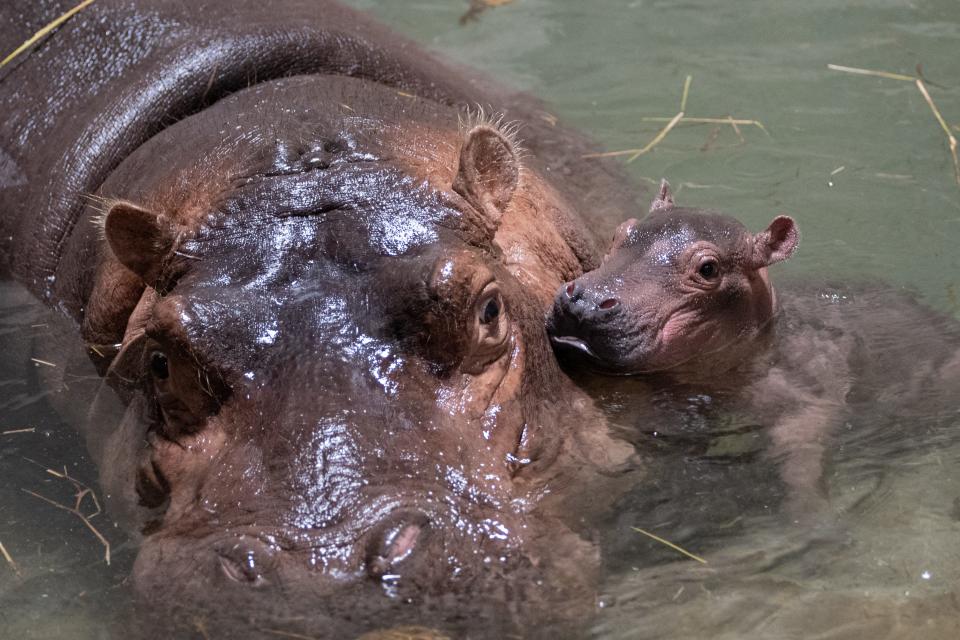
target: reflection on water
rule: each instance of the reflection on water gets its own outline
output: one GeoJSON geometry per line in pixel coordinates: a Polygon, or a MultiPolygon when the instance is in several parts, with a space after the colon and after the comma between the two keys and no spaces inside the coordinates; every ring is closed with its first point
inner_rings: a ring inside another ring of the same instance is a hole
{"type": "MultiPolygon", "coordinates": [[[[562,121],[587,131],[611,150],[642,146],[664,125],[642,117],[675,115],[685,75],[694,76],[686,114],[760,119],[770,135],[755,127],[678,126],[655,150],[628,166],[637,182],[669,177],[684,205],[715,207],[736,214],[755,230],[781,210],[797,218],[805,240],[795,259],[776,272],[796,279],[873,277],[918,291],[924,303],[955,316],[959,310],[960,191],[953,181],[943,134],[912,84],[829,72],[828,62],[911,74],[917,63],[936,84],[933,94],[950,125],[960,125],[960,8],[954,0],[869,0],[843,5],[822,0],[800,3],[625,0],[586,4],[577,0],[520,0],[483,13],[463,28],[457,23],[467,4],[450,0],[352,0],[407,35],[541,98],[562,121]]],[[[606,578],[598,594],[594,636],[602,638],[871,638],[960,638],[960,483],[957,409],[942,396],[902,414],[866,397],[839,431],[825,479],[835,522],[816,531],[783,516],[784,489],[774,464],[762,454],[765,435],[753,419],[718,409],[696,394],[652,423],[636,417],[656,399],[635,384],[584,380],[617,424],[618,433],[637,447],[647,480],[630,491],[598,527],[606,578]],[[661,535],[709,561],[701,565],[634,531],[635,526],[661,535]]],[[[136,548],[102,515],[91,520],[111,544],[112,563],[103,563],[103,546],[75,515],[41,502],[23,489],[72,505],[73,488],[44,469],[61,469],[95,488],[96,474],[74,432],[53,411],[37,379],[45,365],[30,361],[32,340],[43,339],[47,315],[17,288],[6,283],[0,292],[0,431],[34,430],[0,435],[0,539],[19,571],[0,558],[0,637],[119,638],[128,606],[126,581],[136,548]]],[[[484,620],[469,621],[481,636],[484,620]]]]}
{"type": "MultiPolygon", "coordinates": [[[[35,343],[49,343],[54,337],[55,317],[17,285],[0,283],[0,486],[0,539],[13,564],[0,557],[0,638],[109,637],[109,628],[119,624],[123,616],[117,612],[129,607],[128,589],[124,585],[136,551],[106,513],[88,519],[110,546],[111,564],[105,564],[105,548],[91,530],[74,514],[43,501],[43,497],[66,507],[76,506],[78,488],[57,474],[65,474],[91,487],[100,500],[103,496],[96,484],[96,471],[86,455],[84,443],[70,424],[66,423],[49,404],[50,387],[39,384],[38,379],[53,363],[35,355],[35,343]]],[[[96,512],[95,506],[89,494],[81,500],[80,511],[86,517],[96,512]]]]}

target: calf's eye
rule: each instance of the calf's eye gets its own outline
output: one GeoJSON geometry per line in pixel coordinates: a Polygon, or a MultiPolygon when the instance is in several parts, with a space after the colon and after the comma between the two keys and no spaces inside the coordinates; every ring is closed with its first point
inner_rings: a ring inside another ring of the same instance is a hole
{"type": "Polygon", "coordinates": [[[701,264],[698,271],[699,275],[705,279],[710,280],[716,278],[719,274],[719,264],[714,260],[708,260],[701,264]]]}

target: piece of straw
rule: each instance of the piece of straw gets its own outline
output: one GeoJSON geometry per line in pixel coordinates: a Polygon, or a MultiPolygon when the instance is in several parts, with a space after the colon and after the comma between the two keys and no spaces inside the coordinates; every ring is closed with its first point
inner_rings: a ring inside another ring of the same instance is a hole
{"type": "Polygon", "coordinates": [[[0,435],[4,435],[4,436],[16,434],[27,433],[31,433],[35,432],[36,428],[34,426],[29,428],[24,428],[7,430],[3,431],[0,435]]]}
{"type": "MultiPolygon", "coordinates": [[[[26,489],[21,489],[26,493],[35,497],[53,506],[73,514],[89,529],[104,547],[105,551],[105,562],[109,565],[111,561],[111,547],[109,542],[89,520],[102,513],[102,509],[95,493],[91,488],[75,478],[70,477],[65,466],[62,472],[48,468],[44,470],[49,474],[68,481],[73,485],[76,490],[74,507],[68,506],[26,489]],[[94,506],[94,511],[86,516],[81,510],[82,504],[86,497],[90,498],[94,506]]],[[[29,458],[23,458],[38,466],[44,466],[29,458]]]]}
{"type": "Polygon", "coordinates": [[[686,556],[703,564],[707,564],[706,560],[694,554],[689,552],[677,545],[643,529],[636,527],[632,527],[633,530],[643,534],[677,551],[686,556]]]}
{"type": "MultiPolygon", "coordinates": [[[[763,131],[768,135],[770,135],[765,126],[759,120],[737,119],[728,116],[723,118],[707,117],[686,117],[682,118],[679,124],[728,124],[732,126],[737,125],[750,125],[755,126],[763,131]]],[[[643,117],[639,120],[646,122],[666,122],[672,119],[667,117],[643,117]]]]}
{"type": "Polygon", "coordinates": [[[45,26],[38,31],[0,62],[0,69],[45,36],[83,9],[94,2],[96,0],[85,0],[80,3],[45,26]]]}
{"type": "Polygon", "coordinates": [[[852,74],[879,77],[896,80],[913,82],[919,78],[912,76],[896,73],[859,68],[833,64],[827,64],[827,68],[833,70],[852,74]]]}
{"type": "Polygon", "coordinates": [[[692,75],[687,75],[685,79],[682,95],[680,107],[679,111],[683,112],[686,111],[686,105],[692,80],[692,75]]]}
{"type": "MultiPolygon", "coordinates": [[[[956,138],[952,133],[949,126],[936,106],[926,87],[926,83],[922,77],[875,70],[843,66],[844,65],[827,64],[828,69],[854,74],[872,76],[901,81],[913,82],[923,96],[941,127],[946,135],[953,165],[956,183],[960,186],[960,159],[958,159],[958,143],[956,138]]],[[[922,71],[918,64],[918,74],[922,71]]]]}
{"type": "Polygon", "coordinates": [[[956,137],[953,135],[945,120],[933,101],[923,81],[918,78],[915,83],[934,114],[942,129],[946,133],[954,167],[955,177],[956,182],[960,187],[960,162],[958,162],[958,145],[956,137]]]}
{"type": "Polygon", "coordinates": [[[31,491],[26,489],[21,489],[26,493],[35,497],[53,506],[73,514],[80,519],[83,523],[96,537],[105,548],[105,561],[108,566],[110,563],[110,544],[106,539],[88,519],[98,514],[95,513],[90,516],[86,516],[77,509],[64,505],[31,491]]]}
{"type": "Polygon", "coordinates": [[[630,155],[626,163],[631,163],[640,156],[648,152],[663,140],[666,136],[683,117],[683,112],[681,111],[669,121],[667,125],[646,145],[642,148],[599,153],[583,154],[583,158],[617,157],[617,156],[630,155]]]}
{"type": "Polygon", "coordinates": [[[6,561],[13,571],[18,577],[22,577],[22,575],[17,564],[9,553],[4,546],[2,542],[0,542],[0,554],[2,554],[6,561]]]}

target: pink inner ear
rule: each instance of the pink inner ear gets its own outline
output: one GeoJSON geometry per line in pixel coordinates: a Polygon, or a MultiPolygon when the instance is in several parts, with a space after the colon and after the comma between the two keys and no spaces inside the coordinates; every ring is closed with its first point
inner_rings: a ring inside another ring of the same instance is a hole
{"type": "Polygon", "coordinates": [[[469,201],[472,205],[485,213],[496,221],[510,201],[518,185],[520,165],[513,143],[496,129],[488,125],[478,125],[468,132],[461,150],[459,167],[452,186],[454,190],[469,201]]]}
{"type": "Polygon", "coordinates": [[[615,233],[609,249],[607,253],[608,256],[628,242],[634,229],[639,225],[639,221],[635,218],[631,218],[620,224],[615,233]]]}
{"type": "Polygon", "coordinates": [[[754,267],[759,268],[783,261],[791,257],[799,243],[799,232],[795,223],[791,217],[781,215],[776,217],[764,231],[756,235],[754,239],[754,267]]]}

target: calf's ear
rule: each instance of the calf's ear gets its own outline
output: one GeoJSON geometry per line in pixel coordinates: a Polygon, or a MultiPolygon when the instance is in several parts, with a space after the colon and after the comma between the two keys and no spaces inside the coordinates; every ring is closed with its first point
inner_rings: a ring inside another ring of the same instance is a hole
{"type": "Polygon", "coordinates": [[[176,225],[161,214],[157,214],[132,203],[120,201],[113,204],[104,218],[104,234],[114,255],[121,264],[140,277],[145,284],[152,286],[159,280],[164,260],[173,249],[177,239],[176,225]]]}
{"type": "Polygon", "coordinates": [[[775,218],[765,230],[755,235],[753,239],[753,267],[760,268],[786,260],[792,255],[798,246],[800,238],[799,231],[793,219],[787,216],[781,215],[775,218]]]}
{"type": "Polygon", "coordinates": [[[612,242],[603,259],[604,263],[621,248],[631,240],[635,230],[640,224],[638,220],[634,218],[630,218],[619,225],[614,235],[612,242]]]}
{"type": "Polygon", "coordinates": [[[651,203],[649,210],[649,214],[653,214],[659,211],[665,211],[675,206],[673,195],[668,182],[666,179],[662,179],[659,187],[657,196],[651,203]]]}
{"type": "Polygon", "coordinates": [[[453,183],[453,189],[495,224],[499,222],[499,218],[509,203],[519,182],[520,162],[514,142],[493,124],[484,122],[473,126],[466,132],[460,154],[458,170],[453,183]]]}

